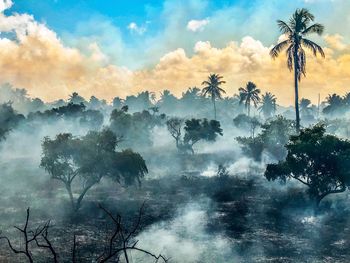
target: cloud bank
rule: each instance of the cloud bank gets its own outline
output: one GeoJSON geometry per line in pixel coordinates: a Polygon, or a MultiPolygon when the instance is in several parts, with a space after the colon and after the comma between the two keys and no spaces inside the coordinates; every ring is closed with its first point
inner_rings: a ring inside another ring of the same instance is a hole
{"type": "MultiPolygon", "coordinates": [[[[210,41],[197,41],[193,47],[193,51],[189,53],[183,48],[176,48],[164,54],[154,65],[136,70],[131,70],[125,67],[111,63],[109,57],[101,49],[97,42],[86,40],[84,44],[88,52],[83,52],[77,47],[70,47],[64,44],[57,34],[46,25],[37,21],[30,14],[13,14],[8,16],[0,12],[0,31],[7,34],[0,34],[0,83],[10,83],[17,87],[26,88],[31,96],[39,97],[47,101],[65,98],[75,90],[85,97],[95,96],[109,100],[116,96],[124,97],[145,90],[159,92],[165,89],[169,89],[179,96],[187,87],[199,86],[209,73],[218,73],[224,76],[227,83],[225,87],[229,96],[237,92],[239,87],[244,85],[248,81],[253,81],[264,91],[270,91],[276,94],[280,104],[289,105],[293,103],[293,76],[287,69],[284,55],[274,61],[269,56],[270,46],[266,46],[260,41],[250,36],[243,37],[240,41],[230,41],[222,47],[214,47],[210,41]]],[[[326,59],[308,57],[307,78],[302,80],[301,87],[301,96],[308,98],[316,102],[319,92],[322,98],[333,92],[344,93],[350,82],[350,58],[349,45],[340,34],[327,34],[325,38],[326,59]]],[[[186,25],[193,31],[200,31],[204,26],[208,26],[209,20],[192,20],[186,25]]],[[[3,0],[0,4],[0,11],[11,7],[12,2],[3,0]]]]}

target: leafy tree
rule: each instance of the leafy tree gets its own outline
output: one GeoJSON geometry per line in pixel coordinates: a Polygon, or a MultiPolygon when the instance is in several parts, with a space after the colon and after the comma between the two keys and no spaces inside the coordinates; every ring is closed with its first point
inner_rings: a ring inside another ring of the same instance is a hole
{"type": "Polygon", "coordinates": [[[192,119],[190,120],[186,120],[184,129],[185,131],[184,137],[183,139],[184,145],[190,149],[192,153],[194,153],[193,146],[195,144],[201,140],[210,141],[215,141],[217,137],[217,135],[223,135],[223,131],[220,126],[220,122],[215,120],[211,120],[209,121],[206,119],[192,119]]]}
{"type": "Polygon", "coordinates": [[[221,79],[223,79],[223,77],[218,74],[213,74],[209,75],[208,80],[202,82],[202,85],[206,85],[205,86],[202,90],[203,97],[209,95],[211,99],[214,107],[214,118],[216,121],[216,102],[215,104],[216,99],[222,99],[222,94],[227,92],[219,86],[223,85],[221,84],[227,83],[221,79]]]}
{"type": "Polygon", "coordinates": [[[233,122],[234,126],[240,129],[242,129],[246,131],[249,131],[252,137],[254,137],[255,132],[256,128],[260,126],[261,124],[258,118],[254,117],[250,117],[245,114],[238,114],[233,120],[233,122]]]}
{"type": "Polygon", "coordinates": [[[286,53],[287,57],[287,65],[290,71],[294,70],[295,101],[296,121],[296,129],[298,133],[300,128],[299,103],[299,95],[298,84],[300,81],[302,75],[306,76],[306,56],[304,48],[310,49],[315,57],[318,53],[323,57],[325,57],[324,52],[320,46],[314,42],[305,37],[313,33],[320,35],[324,32],[324,26],[318,23],[311,24],[314,20],[314,16],[308,10],[303,8],[304,9],[297,9],[292,16],[288,23],[281,20],[276,21],[282,34],[286,35],[287,39],[279,43],[271,49],[270,54],[273,59],[277,58],[282,51],[282,50],[287,49],[286,53]]]}
{"type": "Polygon", "coordinates": [[[81,125],[83,125],[95,130],[100,129],[103,124],[104,118],[103,114],[97,110],[86,110],[86,106],[82,103],[81,104],[67,103],[69,104],[41,112],[36,112],[28,114],[28,120],[32,122],[34,121],[38,121],[55,122],[61,119],[77,121],[81,125]]]}
{"type": "Polygon", "coordinates": [[[264,117],[267,119],[271,117],[275,114],[276,110],[276,97],[271,93],[270,92],[266,92],[263,96],[262,94],[261,102],[261,106],[259,107],[259,111],[263,113],[264,117]]]}
{"type": "Polygon", "coordinates": [[[260,162],[263,151],[265,151],[273,157],[278,160],[283,159],[287,153],[285,147],[288,142],[289,138],[294,132],[295,126],[293,121],[288,120],[281,116],[277,116],[275,119],[271,119],[262,125],[261,126],[261,131],[259,135],[255,137],[254,136],[248,137],[237,137],[236,139],[241,145],[242,149],[244,153],[260,162]]]}
{"type": "Polygon", "coordinates": [[[261,136],[256,136],[258,137],[238,137],[236,138],[237,142],[241,145],[242,152],[246,155],[252,158],[257,161],[261,161],[262,154],[264,150],[264,143],[262,140],[261,136]]]}
{"type": "Polygon", "coordinates": [[[116,109],[112,111],[110,119],[110,128],[117,136],[122,136],[124,140],[121,144],[121,146],[132,147],[130,146],[141,147],[150,146],[152,143],[151,136],[151,132],[154,127],[158,125],[162,124],[164,116],[153,115],[149,113],[149,111],[136,112],[131,114],[122,110],[116,109]]]}
{"type": "Polygon", "coordinates": [[[251,103],[253,103],[254,107],[258,107],[257,106],[260,101],[260,96],[259,98],[260,91],[257,87],[253,82],[248,82],[245,88],[239,88],[240,95],[240,102],[241,104],[244,103],[247,110],[247,113],[249,117],[250,115],[250,111],[251,103]]]}
{"type": "Polygon", "coordinates": [[[72,207],[76,212],[81,206],[81,202],[88,191],[94,186],[100,182],[103,177],[108,177],[120,184],[130,185],[136,182],[140,183],[141,178],[148,172],[144,159],[140,155],[129,150],[125,150],[121,152],[117,152],[115,148],[119,142],[117,138],[112,131],[106,129],[99,132],[93,131],[80,138],[71,136],[73,134],[58,134],[55,139],[44,138],[42,145],[43,155],[40,166],[50,174],[52,178],[62,182],[68,193],[72,207]],[[76,191],[78,195],[78,199],[73,198],[76,191]],[[76,185],[80,183],[80,187],[76,185]]]}
{"type": "Polygon", "coordinates": [[[18,125],[20,121],[24,119],[24,115],[19,114],[13,109],[11,101],[0,105],[0,141],[5,139],[6,135],[14,128],[18,125]]]}
{"type": "Polygon", "coordinates": [[[201,140],[210,141],[215,141],[218,135],[223,135],[222,130],[220,126],[220,122],[213,120],[209,121],[206,119],[193,119],[185,121],[185,125],[183,128],[184,120],[177,118],[172,118],[167,121],[167,127],[169,132],[176,142],[176,146],[178,150],[184,153],[189,152],[194,153],[193,146],[201,140]],[[184,134],[183,138],[181,138],[182,130],[184,130],[184,134]]]}
{"type": "Polygon", "coordinates": [[[346,140],[341,140],[335,136],[326,134],[324,125],[316,125],[313,127],[302,130],[299,135],[291,136],[290,140],[286,147],[288,151],[286,159],[276,164],[269,164],[265,172],[265,176],[269,181],[280,180],[285,181],[290,179],[294,179],[308,187],[308,192],[315,201],[318,207],[322,199],[331,194],[344,192],[349,185],[350,172],[349,168],[350,154],[350,142],[346,140]]]}

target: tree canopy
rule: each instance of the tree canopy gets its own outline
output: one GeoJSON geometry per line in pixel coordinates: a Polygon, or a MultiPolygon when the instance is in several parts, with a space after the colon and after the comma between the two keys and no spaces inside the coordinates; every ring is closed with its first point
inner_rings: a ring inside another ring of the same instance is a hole
{"type": "Polygon", "coordinates": [[[115,134],[111,130],[105,129],[99,132],[93,131],[82,137],[75,137],[71,134],[67,133],[63,134],[58,134],[55,139],[44,138],[42,145],[43,153],[40,166],[42,167],[50,174],[52,178],[60,181],[64,184],[68,192],[72,206],[76,211],[80,208],[81,202],[88,190],[98,183],[103,177],[107,177],[121,184],[130,185],[140,181],[148,171],[146,164],[141,155],[130,150],[126,150],[119,152],[115,150],[119,142],[115,134]],[[73,196],[74,191],[73,186],[73,182],[81,182],[80,186],[74,187],[80,189],[78,198],[76,201],[73,196]]]}
{"type": "Polygon", "coordinates": [[[350,142],[325,133],[325,126],[320,124],[300,131],[300,135],[291,136],[289,143],[286,146],[288,153],[286,159],[276,164],[269,164],[266,169],[265,176],[268,180],[278,180],[285,181],[289,179],[294,179],[308,187],[308,192],[318,206],[322,199],[330,194],[344,192],[349,185],[350,179],[350,142]]]}

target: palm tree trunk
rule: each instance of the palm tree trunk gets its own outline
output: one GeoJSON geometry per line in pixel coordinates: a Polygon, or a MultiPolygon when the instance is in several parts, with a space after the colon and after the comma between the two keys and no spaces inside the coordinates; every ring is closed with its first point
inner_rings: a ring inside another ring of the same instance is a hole
{"type": "Polygon", "coordinates": [[[299,133],[300,129],[300,122],[299,105],[299,99],[298,82],[299,82],[298,77],[298,70],[299,72],[298,66],[297,49],[294,53],[294,75],[295,93],[295,104],[296,122],[296,132],[299,133]]]}
{"type": "Polygon", "coordinates": [[[215,98],[213,99],[214,111],[214,120],[216,120],[217,119],[216,108],[215,98]]]}
{"type": "Polygon", "coordinates": [[[248,117],[250,117],[250,101],[248,104],[247,110],[248,108],[248,117]]]}

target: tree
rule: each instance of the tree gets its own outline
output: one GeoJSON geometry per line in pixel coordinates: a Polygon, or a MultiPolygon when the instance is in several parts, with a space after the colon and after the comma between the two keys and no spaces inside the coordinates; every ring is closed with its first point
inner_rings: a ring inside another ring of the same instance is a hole
{"type": "Polygon", "coordinates": [[[179,118],[171,118],[166,122],[167,128],[172,137],[175,139],[176,143],[176,147],[179,148],[181,141],[181,133],[183,126],[183,120],[179,118]]]}
{"type": "Polygon", "coordinates": [[[203,97],[208,95],[211,99],[214,107],[214,120],[216,120],[216,102],[215,104],[216,99],[222,99],[222,93],[226,93],[225,90],[220,87],[222,84],[227,83],[221,79],[223,79],[223,77],[218,74],[210,74],[208,78],[208,80],[202,82],[202,85],[206,85],[205,86],[202,90],[203,97]]]}
{"type": "Polygon", "coordinates": [[[183,140],[185,146],[190,149],[190,150],[194,155],[193,145],[200,141],[200,140],[211,141],[215,141],[217,137],[217,135],[223,135],[223,131],[220,126],[220,122],[215,120],[208,121],[207,119],[192,119],[190,120],[186,120],[185,122],[185,126],[184,128],[185,132],[183,140]]]}
{"type": "Polygon", "coordinates": [[[318,53],[323,57],[325,57],[324,51],[319,45],[305,37],[313,33],[320,35],[324,32],[324,26],[318,23],[311,24],[314,20],[314,16],[308,10],[303,8],[304,9],[297,9],[292,16],[288,23],[281,20],[276,21],[280,29],[281,33],[285,35],[287,39],[279,43],[271,49],[270,54],[273,59],[277,58],[282,51],[282,50],[287,49],[286,53],[287,57],[287,66],[290,71],[294,70],[295,101],[296,123],[296,129],[298,133],[300,129],[299,102],[299,95],[298,84],[300,81],[302,75],[306,76],[306,56],[304,48],[310,49],[315,57],[318,53]]]}
{"type": "Polygon", "coordinates": [[[343,109],[344,103],[343,98],[338,95],[334,93],[334,94],[328,96],[326,99],[327,106],[323,109],[323,113],[327,115],[334,115],[338,113],[343,109]]]}
{"type": "Polygon", "coordinates": [[[76,104],[81,104],[81,103],[85,104],[86,102],[86,100],[76,92],[73,92],[69,97],[68,101],[71,103],[76,104]]]}
{"type": "Polygon", "coordinates": [[[92,187],[100,182],[103,177],[108,177],[120,184],[130,185],[136,182],[140,183],[140,179],[148,172],[144,159],[139,154],[127,149],[119,153],[115,149],[119,141],[112,131],[105,129],[100,132],[92,131],[80,138],[74,137],[70,134],[58,134],[55,139],[45,138],[42,144],[43,154],[40,166],[50,174],[52,178],[62,182],[68,193],[72,207],[76,212],[81,207],[81,203],[85,195],[92,187]],[[76,182],[82,182],[77,200],[74,197],[74,192],[77,187],[73,184],[76,182]]]}
{"type": "Polygon", "coordinates": [[[263,114],[266,119],[271,117],[275,114],[276,110],[276,98],[272,93],[268,92],[266,92],[262,97],[261,102],[261,106],[259,107],[259,111],[263,113],[263,114]]]}
{"type": "Polygon", "coordinates": [[[167,126],[168,130],[171,135],[175,140],[177,149],[183,153],[190,152],[194,155],[193,145],[197,143],[201,140],[210,141],[215,141],[218,135],[223,135],[222,130],[220,126],[220,122],[215,120],[208,121],[207,119],[193,119],[185,121],[185,126],[183,127],[184,120],[177,118],[172,118],[167,121],[167,126]],[[181,138],[182,130],[186,131],[185,132],[183,138],[181,138]]]}
{"type": "Polygon", "coordinates": [[[123,137],[123,142],[121,142],[121,146],[132,147],[146,147],[152,145],[151,131],[155,126],[160,125],[163,121],[164,116],[158,115],[153,115],[148,111],[136,112],[131,114],[122,109],[123,110],[114,109],[111,114],[110,119],[110,129],[117,135],[123,137]]]}
{"type": "Polygon", "coordinates": [[[25,119],[23,115],[21,114],[17,114],[17,112],[13,109],[11,101],[6,103],[0,105],[0,141],[4,140],[5,139],[7,134],[14,128],[24,119],[25,119]]]}
{"type": "Polygon", "coordinates": [[[292,135],[295,129],[294,121],[288,120],[281,116],[277,116],[276,118],[268,120],[268,121],[261,125],[261,132],[256,137],[252,136],[248,137],[237,137],[236,139],[241,145],[243,152],[257,161],[260,161],[264,150],[274,158],[278,160],[282,159],[287,155],[285,146],[288,142],[290,135],[292,135]]]}
{"type": "Polygon", "coordinates": [[[251,103],[253,103],[254,107],[258,107],[257,106],[260,101],[260,96],[259,98],[260,91],[257,87],[253,82],[249,82],[246,84],[246,88],[239,88],[240,95],[240,104],[244,103],[247,110],[247,113],[249,117],[250,115],[250,111],[251,103]]]}
{"type": "Polygon", "coordinates": [[[286,159],[276,164],[269,164],[266,169],[265,176],[269,181],[280,180],[285,181],[290,179],[294,179],[308,187],[308,191],[318,207],[322,199],[331,194],[344,192],[349,185],[350,173],[349,167],[350,155],[350,141],[340,139],[335,136],[326,134],[324,125],[319,124],[311,128],[307,128],[301,131],[299,135],[291,136],[290,140],[286,147],[288,152],[286,159]]]}

